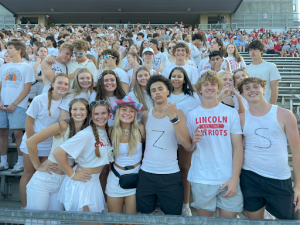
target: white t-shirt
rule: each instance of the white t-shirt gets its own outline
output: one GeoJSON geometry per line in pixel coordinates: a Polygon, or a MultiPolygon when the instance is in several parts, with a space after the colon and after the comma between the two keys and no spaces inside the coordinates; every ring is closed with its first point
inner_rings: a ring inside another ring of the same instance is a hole
{"type": "Polygon", "coordinates": [[[160,68],[160,65],[162,62],[167,60],[167,56],[164,54],[160,52],[155,55],[154,56],[154,61],[153,59],[152,64],[153,68],[160,68]]]}
{"type": "Polygon", "coordinates": [[[53,48],[47,48],[48,52],[48,55],[52,55],[57,57],[59,52],[60,51],[56,48],[52,47],[53,48]]]}
{"type": "MultiPolygon", "coordinates": [[[[1,90],[1,103],[4,105],[10,105],[18,98],[20,94],[24,89],[26,83],[31,83],[35,82],[34,72],[32,67],[28,64],[24,62],[20,63],[10,63],[2,65],[0,69],[0,78],[2,83],[1,90]]],[[[28,99],[28,95],[16,106],[21,107],[27,109],[28,105],[27,101],[28,99]]]]}
{"type": "Polygon", "coordinates": [[[117,74],[117,75],[119,78],[121,82],[126,83],[129,85],[130,83],[129,84],[129,79],[126,72],[122,69],[118,68],[116,68],[112,70],[117,74]]]}
{"type": "MultiPolygon", "coordinates": [[[[51,102],[50,113],[51,111],[51,116],[49,116],[48,105],[48,94],[42,94],[34,98],[26,112],[28,116],[32,117],[35,120],[33,124],[33,129],[34,133],[36,133],[50,126],[59,121],[60,112],[59,105],[61,104],[61,100],[52,100],[51,102]]],[[[51,137],[41,143],[38,144],[38,150],[48,150],[50,151],[52,140],[53,137],[51,137]]],[[[22,141],[20,148],[25,149],[27,149],[26,144],[27,137],[26,132],[25,132],[23,136],[22,141]]]]}
{"type": "MultiPolygon", "coordinates": [[[[69,112],[69,103],[74,99],[83,98],[87,100],[89,103],[90,98],[90,94],[89,92],[87,93],[81,92],[80,94],[74,97],[73,94],[69,94],[65,96],[62,100],[62,102],[59,107],[59,108],[64,110],[68,112],[69,112]]],[[[72,91],[71,89],[70,91],[72,91]]]]}
{"type": "Polygon", "coordinates": [[[93,168],[108,164],[109,164],[110,160],[109,159],[109,155],[112,154],[112,147],[106,132],[105,130],[96,129],[98,130],[100,144],[99,149],[101,157],[96,157],[95,152],[95,147],[98,146],[91,126],[89,126],[83,130],[78,132],[71,138],[65,141],[65,142],[59,146],[74,159],[76,163],[85,168],[93,168]]]}
{"type": "MultiPolygon", "coordinates": [[[[113,125],[115,117],[111,112],[110,115],[108,122],[108,125],[109,127],[113,125]]],[[[90,95],[90,99],[89,103],[96,100],[96,92],[94,92],[90,95]]],[[[109,104],[113,103],[111,102],[118,99],[114,96],[112,97],[107,97],[109,98],[105,100],[108,101],[109,104]]]]}
{"type": "MultiPolygon", "coordinates": [[[[199,65],[198,66],[198,72],[200,77],[201,77],[200,75],[201,71],[206,70],[211,68],[211,66],[209,62],[209,57],[208,57],[206,58],[205,58],[201,60],[199,65]]],[[[223,58],[224,60],[222,64],[221,65],[221,69],[225,68],[223,69],[226,70],[227,66],[226,60],[227,61],[229,61],[225,58],[223,58]]]]}
{"type": "Polygon", "coordinates": [[[169,79],[169,76],[173,68],[174,69],[176,67],[180,67],[184,69],[186,72],[189,78],[192,85],[195,84],[196,84],[197,81],[199,76],[198,77],[197,69],[194,67],[187,64],[186,64],[183,66],[178,66],[174,63],[170,63],[172,64],[166,64],[164,69],[162,73],[162,75],[168,79],[169,79]]]}
{"type": "Polygon", "coordinates": [[[241,62],[237,62],[234,57],[226,57],[226,58],[229,62],[231,69],[231,70],[235,70],[240,68],[242,67],[246,67],[246,65],[243,58],[241,62]]]}
{"type": "MultiPolygon", "coordinates": [[[[60,73],[62,73],[66,74],[66,65],[58,62],[56,60],[54,65],[53,63],[52,66],[52,70],[55,74],[56,75],[60,73]]],[[[43,89],[42,94],[45,93],[47,93],[50,87],[50,84],[51,82],[47,80],[48,79],[44,77],[43,79],[45,84],[46,81],[46,83],[43,89]]]]}
{"type": "Polygon", "coordinates": [[[193,153],[191,162],[191,166],[188,175],[188,181],[196,183],[215,185],[222,185],[232,178],[233,162],[233,152],[230,134],[242,134],[239,117],[237,111],[234,109],[220,103],[215,108],[209,109],[205,109],[199,106],[187,114],[187,125],[189,129],[191,137],[192,137],[197,126],[201,132],[205,127],[207,130],[202,138],[201,142],[197,143],[196,148],[193,153]]]}
{"type": "Polygon", "coordinates": [[[264,60],[264,62],[258,65],[253,65],[251,62],[251,64],[246,66],[246,69],[250,76],[253,77],[257,77],[263,79],[267,81],[267,83],[265,87],[265,91],[264,96],[267,102],[270,103],[271,98],[271,94],[270,81],[279,80],[281,79],[281,77],[277,68],[275,64],[273,63],[265,62],[264,60]]]}
{"type": "MultiPolygon", "coordinates": [[[[69,74],[73,73],[76,69],[81,68],[85,68],[89,69],[93,76],[95,82],[96,81],[98,80],[97,72],[97,69],[94,63],[90,62],[89,63],[89,59],[81,63],[79,63],[75,60],[77,59],[71,59],[67,64],[68,72],[69,74]]],[[[72,86],[73,78],[70,82],[70,87],[72,86]]]]}

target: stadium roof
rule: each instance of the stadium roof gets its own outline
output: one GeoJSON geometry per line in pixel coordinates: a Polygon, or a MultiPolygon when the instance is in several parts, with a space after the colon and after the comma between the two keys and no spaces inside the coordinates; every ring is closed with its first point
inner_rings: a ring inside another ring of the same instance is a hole
{"type": "Polygon", "coordinates": [[[132,23],[146,23],[151,22],[152,24],[159,23],[171,23],[183,21],[187,24],[192,24],[197,22],[199,18],[199,14],[224,13],[234,13],[242,2],[242,0],[171,0],[153,0],[149,1],[143,0],[52,0],[48,1],[42,0],[1,0],[0,4],[13,13],[17,15],[44,14],[49,15],[51,20],[55,23],[97,23],[101,22],[110,23],[126,23],[129,21],[132,23]]]}

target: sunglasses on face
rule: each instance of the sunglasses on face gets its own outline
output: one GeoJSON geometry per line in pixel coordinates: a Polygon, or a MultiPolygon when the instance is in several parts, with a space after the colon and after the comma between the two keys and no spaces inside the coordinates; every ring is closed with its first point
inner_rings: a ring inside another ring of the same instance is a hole
{"type": "Polygon", "coordinates": [[[103,59],[106,59],[104,58],[108,59],[110,57],[114,58],[116,56],[109,55],[105,55],[107,56],[102,56],[103,59]]]}
{"type": "Polygon", "coordinates": [[[101,100],[99,101],[93,101],[89,104],[92,106],[101,105],[105,105],[106,103],[106,101],[105,100],[101,100]]]}
{"type": "Polygon", "coordinates": [[[76,57],[76,55],[83,56],[84,53],[80,52],[78,52],[74,51],[73,53],[76,57]]]}

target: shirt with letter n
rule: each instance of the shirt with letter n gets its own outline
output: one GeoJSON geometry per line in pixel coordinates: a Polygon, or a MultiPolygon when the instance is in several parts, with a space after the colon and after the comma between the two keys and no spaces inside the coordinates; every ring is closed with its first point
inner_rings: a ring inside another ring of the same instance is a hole
{"type": "Polygon", "coordinates": [[[196,148],[193,153],[192,157],[191,166],[188,175],[188,179],[190,182],[214,185],[221,185],[230,180],[232,176],[233,162],[232,158],[233,152],[230,134],[242,134],[239,117],[237,111],[234,109],[219,103],[217,106],[211,109],[205,109],[200,106],[190,111],[187,115],[187,124],[191,137],[193,137],[196,126],[200,132],[206,128],[206,131],[203,136],[201,142],[197,143],[196,148]]]}

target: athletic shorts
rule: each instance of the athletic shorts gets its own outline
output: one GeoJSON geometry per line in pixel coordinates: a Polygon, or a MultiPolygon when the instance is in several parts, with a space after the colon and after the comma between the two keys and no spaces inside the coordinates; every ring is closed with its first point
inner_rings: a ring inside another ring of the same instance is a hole
{"type": "Polygon", "coordinates": [[[161,210],[166,214],[173,215],[181,215],[184,195],[184,190],[180,172],[175,173],[171,174],[154,174],[139,170],[139,178],[137,186],[136,195],[136,201],[137,211],[141,213],[151,213],[155,210],[158,200],[161,206],[161,210]]]}
{"type": "Polygon", "coordinates": [[[223,186],[221,185],[211,185],[207,184],[195,183],[191,182],[191,190],[193,197],[195,207],[194,205],[193,207],[197,209],[204,209],[204,210],[213,212],[218,208],[231,212],[242,212],[243,208],[243,198],[242,193],[240,187],[240,185],[238,185],[238,191],[236,195],[232,197],[221,197],[227,192],[228,188],[221,190],[219,189],[223,186]]]}
{"type": "MultiPolygon", "coordinates": [[[[26,112],[28,110],[24,109],[26,108],[18,107],[18,105],[12,113],[5,112],[7,111],[0,110],[0,128],[19,129],[24,129],[25,127],[25,123],[27,115],[26,112]]],[[[5,105],[5,107],[8,107],[8,105],[5,105]]]]}
{"type": "Polygon", "coordinates": [[[295,205],[293,203],[294,192],[292,187],[292,183],[290,178],[286,180],[278,180],[264,177],[257,174],[251,171],[246,170],[242,170],[240,177],[241,191],[242,189],[244,200],[244,210],[251,212],[256,212],[266,205],[266,210],[274,216],[279,219],[295,219],[294,209],[295,205]]]}

